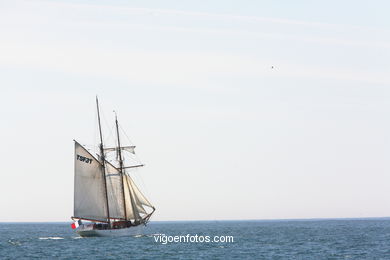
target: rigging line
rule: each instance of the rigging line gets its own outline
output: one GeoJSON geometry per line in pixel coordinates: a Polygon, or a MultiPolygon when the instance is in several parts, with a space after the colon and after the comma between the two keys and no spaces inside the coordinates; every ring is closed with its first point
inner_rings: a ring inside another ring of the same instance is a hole
{"type": "MultiPolygon", "coordinates": [[[[113,156],[110,152],[106,151],[108,152],[105,152],[105,156],[106,155],[108,160],[111,162],[116,161],[115,157],[113,157],[113,156]]],[[[114,124],[111,129],[109,135],[110,136],[114,137],[113,130],[114,132],[115,125],[116,124],[114,124]]],[[[109,141],[108,139],[106,143],[108,142],[109,141]]],[[[114,143],[116,142],[114,141],[113,141],[114,143]]]]}
{"type": "MultiPolygon", "coordinates": [[[[107,138],[113,137],[113,130],[114,132],[115,125],[112,125],[112,126],[110,130],[109,135],[108,134],[107,138]]],[[[107,140],[105,141],[110,141],[108,140],[107,140]]]]}
{"type": "MultiPolygon", "coordinates": [[[[112,124],[109,124],[104,112],[103,109],[100,109],[100,113],[102,118],[103,118],[104,123],[104,127],[107,129],[109,129],[109,135],[105,135],[104,138],[105,143],[109,143],[112,138],[114,138],[113,133],[113,128],[115,128],[115,124],[113,124],[111,128],[108,127],[112,124]]],[[[100,108],[102,108],[102,107],[99,103],[100,108]]],[[[114,142],[115,144],[115,141],[114,142]]]]}
{"type": "MultiPolygon", "coordinates": [[[[141,187],[143,192],[142,192],[148,199],[151,198],[151,197],[146,185],[145,184],[142,177],[138,174],[139,169],[133,169],[135,170],[132,176],[134,177],[135,176],[138,183],[141,183],[142,187],[141,187]]],[[[152,201],[154,200],[152,199],[151,199],[152,201]]],[[[135,181],[134,179],[133,181],[135,181]]]]}
{"type": "Polygon", "coordinates": [[[97,141],[99,137],[98,136],[99,134],[97,128],[98,130],[98,125],[97,112],[95,107],[94,112],[94,122],[93,133],[94,131],[93,140],[93,154],[98,154],[98,150],[99,148],[98,141],[97,141]]]}
{"type": "Polygon", "coordinates": [[[131,145],[134,145],[132,141],[131,140],[122,127],[120,123],[119,126],[119,127],[128,140],[131,145]]]}
{"type": "MultiPolygon", "coordinates": [[[[130,145],[134,145],[131,141],[130,139],[124,130],[119,123],[119,128],[120,128],[122,132],[128,140],[130,144],[130,145]]],[[[137,153],[134,153],[132,156],[135,161],[141,164],[141,160],[142,161],[139,157],[137,153]]]]}

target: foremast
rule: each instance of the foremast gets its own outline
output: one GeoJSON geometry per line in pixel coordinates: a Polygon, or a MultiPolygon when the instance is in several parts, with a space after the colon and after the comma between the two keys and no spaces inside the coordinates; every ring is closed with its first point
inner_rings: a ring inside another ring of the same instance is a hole
{"type": "Polygon", "coordinates": [[[100,115],[98,98],[96,95],[97,114],[98,118],[98,122],[100,138],[100,157],[102,168],[104,184],[105,197],[107,213],[107,217],[109,226],[111,226],[110,216],[108,198],[107,186],[106,173],[105,158],[102,133],[100,118],[100,115]]]}

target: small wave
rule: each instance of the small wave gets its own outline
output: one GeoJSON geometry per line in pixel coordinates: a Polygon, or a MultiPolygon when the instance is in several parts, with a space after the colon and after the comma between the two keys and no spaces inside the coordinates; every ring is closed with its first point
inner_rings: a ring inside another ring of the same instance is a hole
{"type": "Polygon", "coordinates": [[[16,246],[20,246],[22,244],[18,241],[16,241],[8,240],[8,244],[9,243],[16,246]]]}
{"type": "Polygon", "coordinates": [[[81,239],[83,237],[79,236],[77,237],[71,237],[74,239],[81,239]]]}
{"type": "Polygon", "coordinates": [[[41,237],[38,239],[45,240],[58,240],[63,239],[65,238],[59,237],[41,237]]]}

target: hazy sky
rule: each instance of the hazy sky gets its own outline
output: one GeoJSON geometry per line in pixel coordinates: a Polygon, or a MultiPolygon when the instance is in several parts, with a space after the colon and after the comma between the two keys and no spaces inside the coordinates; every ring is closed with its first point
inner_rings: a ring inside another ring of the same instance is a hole
{"type": "Polygon", "coordinates": [[[113,124],[113,108],[117,111],[122,127],[137,146],[137,153],[147,166],[136,174],[139,185],[157,208],[154,220],[237,219],[356,217],[390,216],[390,22],[389,1],[116,1],[74,1],[0,1],[0,98],[1,142],[0,221],[68,221],[73,213],[73,138],[84,144],[94,143],[96,132],[95,94],[100,96],[105,123],[113,124]]]}

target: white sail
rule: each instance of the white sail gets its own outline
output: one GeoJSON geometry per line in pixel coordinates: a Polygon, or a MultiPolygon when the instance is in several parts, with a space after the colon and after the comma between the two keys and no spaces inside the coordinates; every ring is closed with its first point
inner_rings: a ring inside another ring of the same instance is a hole
{"type": "Polygon", "coordinates": [[[127,174],[126,176],[133,190],[134,194],[135,197],[138,205],[140,206],[144,205],[152,208],[153,207],[152,205],[147,199],[141,192],[138,187],[137,187],[132,179],[127,174]]]}
{"type": "Polygon", "coordinates": [[[123,198],[122,177],[120,171],[108,162],[106,162],[106,173],[107,189],[107,193],[109,208],[110,218],[117,218],[124,219],[125,217],[123,198]]]}
{"type": "Polygon", "coordinates": [[[141,214],[148,214],[143,206],[147,206],[153,208],[151,204],[146,198],[140,191],[133,181],[130,176],[126,174],[125,177],[125,182],[127,185],[127,190],[126,192],[128,197],[127,201],[128,201],[130,205],[131,202],[131,210],[133,211],[133,215],[134,219],[141,219],[140,213],[141,214]]]}
{"type": "Polygon", "coordinates": [[[110,218],[125,218],[124,205],[126,212],[126,218],[129,220],[137,220],[141,219],[140,214],[147,214],[147,213],[143,206],[153,207],[143,194],[140,191],[131,178],[126,174],[124,174],[123,181],[124,181],[122,189],[121,177],[119,169],[115,167],[110,163],[106,161],[106,167],[107,189],[109,205],[110,214],[110,218]],[[125,204],[123,204],[123,199],[125,200],[125,204]]]}
{"type": "MultiPolygon", "coordinates": [[[[135,154],[135,146],[121,146],[120,149],[123,150],[127,151],[133,154],[135,154]]],[[[111,152],[115,151],[118,152],[119,147],[108,147],[103,149],[105,150],[103,151],[107,152],[111,152]]]]}
{"type": "Polygon", "coordinates": [[[101,163],[94,158],[85,148],[75,141],[75,168],[74,191],[74,217],[82,218],[100,221],[107,221],[107,215],[103,168],[101,167],[101,163]]]}
{"type": "Polygon", "coordinates": [[[126,207],[127,217],[130,221],[130,219],[138,220],[141,218],[138,210],[134,201],[134,196],[132,192],[130,187],[130,183],[127,180],[127,175],[125,175],[124,179],[125,193],[125,197],[126,207]]]}

